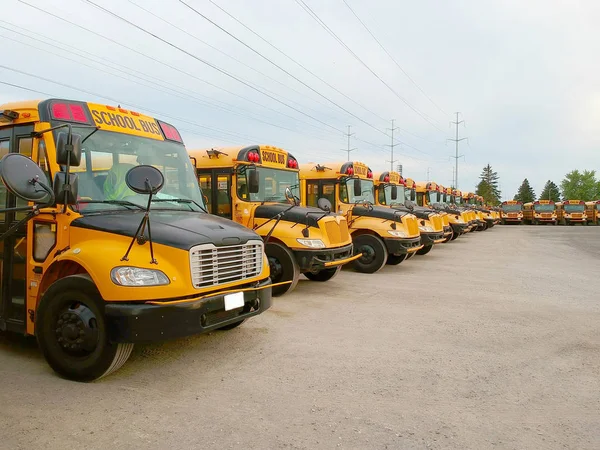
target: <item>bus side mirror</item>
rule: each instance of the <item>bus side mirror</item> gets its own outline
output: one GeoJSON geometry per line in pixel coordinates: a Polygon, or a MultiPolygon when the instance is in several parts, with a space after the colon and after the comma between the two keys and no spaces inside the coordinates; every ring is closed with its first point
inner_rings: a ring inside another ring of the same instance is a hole
{"type": "Polygon", "coordinates": [[[68,133],[59,131],[56,142],[56,163],[59,165],[77,167],[81,164],[81,135],[77,134],[71,134],[71,144],[68,143],[68,133]]]}
{"type": "Polygon", "coordinates": [[[392,185],[391,188],[391,198],[392,200],[396,200],[398,195],[398,190],[396,185],[392,185]]]}
{"type": "Polygon", "coordinates": [[[56,203],[67,205],[73,205],[77,203],[78,191],[78,174],[69,174],[68,181],[66,172],[58,172],[55,174],[53,186],[56,203]]]}
{"type": "Polygon", "coordinates": [[[361,181],[359,178],[355,178],[353,184],[354,197],[360,197],[362,194],[362,188],[361,181]]]}
{"type": "Polygon", "coordinates": [[[258,171],[255,169],[248,169],[247,175],[248,179],[248,187],[249,193],[255,194],[259,192],[259,178],[258,171]]]}

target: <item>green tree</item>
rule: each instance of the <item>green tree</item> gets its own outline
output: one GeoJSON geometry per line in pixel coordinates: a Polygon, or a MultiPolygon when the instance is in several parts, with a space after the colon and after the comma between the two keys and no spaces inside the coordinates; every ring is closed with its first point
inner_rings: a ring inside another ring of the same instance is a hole
{"type": "Polygon", "coordinates": [[[476,188],[476,194],[482,196],[487,204],[497,205],[501,203],[500,191],[498,185],[499,178],[497,172],[493,171],[491,165],[487,164],[483,169],[480,177],[480,181],[476,188]]]}
{"type": "Polygon", "coordinates": [[[529,182],[527,178],[525,178],[520,187],[517,193],[514,198],[515,201],[519,201],[523,203],[526,203],[535,201],[535,193],[529,182]]]}
{"type": "Polygon", "coordinates": [[[595,170],[585,170],[581,172],[577,170],[573,170],[565,175],[565,177],[561,183],[562,196],[564,200],[574,199],[588,201],[598,199],[599,195],[599,183],[596,179],[595,170]]]}
{"type": "Polygon", "coordinates": [[[560,201],[560,192],[558,187],[555,183],[550,180],[549,179],[546,183],[542,192],[540,195],[539,200],[551,200],[555,202],[560,201]]]}

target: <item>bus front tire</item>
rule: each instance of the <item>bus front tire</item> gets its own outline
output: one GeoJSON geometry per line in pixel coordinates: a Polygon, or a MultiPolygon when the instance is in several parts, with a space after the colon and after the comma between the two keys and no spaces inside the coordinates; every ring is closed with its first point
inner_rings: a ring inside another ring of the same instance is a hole
{"type": "Polygon", "coordinates": [[[72,275],[61,279],[52,284],[42,298],[35,314],[35,320],[37,341],[46,360],[53,370],[63,377],[76,381],[87,382],[101,378],[120,368],[128,359],[135,344],[129,343],[111,343],[108,338],[104,309],[104,302],[92,280],[86,275],[72,275]]]}
{"type": "Polygon", "coordinates": [[[342,266],[338,266],[333,268],[323,269],[316,272],[309,272],[303,273],[309,280],[314,281],[324,282],[329,280],[335,277],[341,270],[342,266]]]}
{"type": "Polygon", "coordinates": [[[357,236],[354,240],[354,254],[363,254],[363,256],[354,261],[353,266],[358,272],[367,273],[374,273],[378,271],[386,264],[388,257],[387,249],[383,241],[378,237],[368,234],[357,236]]]}
{"type": "Polygon", "coordinates": [[[388,265],[397,265],[407,259],[407,254],[403,254],[399,255],[388,255],[388,257],[386,263],[388,265]]]}
{"type": "Polygon", "coordinates": [[[273,287],[272,292],[272,296],[280,296],[293,290],[296,286],[298,282],[300,274],[299,268],[294,256],[288,248],[276,242],[270,242],[266,245],[265,252],[269,261],[272,282],[275,284],[280,282],[291,281],[291,283],[273,287]]]}
{"type": "Polygon", "coordinates": [[[431,251],[433,247],[433,245],[427,245],[416,251],[418,252],[415,252],[419,255],[425,255],[431,251]]]}

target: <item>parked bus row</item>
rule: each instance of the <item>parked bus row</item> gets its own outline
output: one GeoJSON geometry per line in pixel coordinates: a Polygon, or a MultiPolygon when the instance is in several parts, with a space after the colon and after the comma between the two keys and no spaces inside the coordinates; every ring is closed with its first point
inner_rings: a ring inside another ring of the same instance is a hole
{"type": "Polygon", "coordinates": [[[0,214],[2,288],[0,302],[0,331],[35,336],[47,362],[60,376],[79,381],[92,381],[115,371],[127,361],[134,344],[234,328],[271,307],[271,298],[294,290],[301,275],[315,282],[325,282],[337,275],[346,263],[358,272],[369,273],[421,256],[469,232],[486,230],[500,221],[497,211],[484,207],[482,198],[432,183],[418,183],[395,172],[375,172],[361,161],[301,163],[284,149],[260,145],[187,151],[175,126],[121,107],[66,100],[50,99],[0,105],[0,194],[3,207],[0,214]]]}
{"type": "Polygon", "coordinates": [[[600,222],[600,200],[585,202],[581,200],[567,200],[559,202],[555,202],[551,200],[540,200],[538,201],[525,203],[514,201],[506,201],[501,204],[501,220],[502,224],[523,224],[538,225],[542,224],[563,225],[573,225],[577,224],[586,225],[598,225],[600,222]]]}

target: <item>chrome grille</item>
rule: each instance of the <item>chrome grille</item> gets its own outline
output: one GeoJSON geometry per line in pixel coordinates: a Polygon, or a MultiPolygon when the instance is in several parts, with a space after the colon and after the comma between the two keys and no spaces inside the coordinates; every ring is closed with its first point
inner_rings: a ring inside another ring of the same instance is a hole
{"type": "Polygon", "coordinates": [[[582,218],[582,214],[580,213],[573,213],[572,216],[574,218],[582,218]]]}
{"type": "Polygon", "coordinates": [[[541,216],[543,218],[551,218],[552,216],[552,214],[550,213],[542,213],[541,216]]]}
{"type": "Polygon", "coordinates": [[[264,244],[260,241],[254,240],[241,245],[217,247],[212,244],[204,244],[193,247],[189,252],[190,258],[190,267],[193,286],[198,289],[244,280],[257,276],[262,272],[263,252],[264,244]]]}

